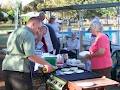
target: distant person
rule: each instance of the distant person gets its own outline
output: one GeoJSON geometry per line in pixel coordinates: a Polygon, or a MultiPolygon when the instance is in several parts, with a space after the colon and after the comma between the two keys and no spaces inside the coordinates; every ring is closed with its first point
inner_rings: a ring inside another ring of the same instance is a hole
{"type": "Polygon", "coordinates": [[[67,39],[66,43],[66,47],[62,50],[60,52],[61,54],[66,53],[68,53],[69,58],[77,58],[77,51],[79,51],[80,47],[80,43],[79,39],[77,39],[76,33],[72,33],[72,37],[67,39]]]}
{"type": "Polygon", "coordinates": [[[45,24],[44,27],[46,29],[46,33],[45,33],[42,39],[43,43],[44,42],[43,38],[45,39],[46,46],[47,48],[46,52],[50,52],[49,53],[53,51],[54,51],[54,50],[52,42],[50,35],[49,29],[45,24]]]}
{"type": "Polygon", "coordinates": [[[32,84],[32,80],[31,71],[30,61],[35,62],[41,64],[45,67],[46,67],[47,71],[50,72],[52,71],[52,66],[46,61],[36,55],[35,54],[35,37],[38,32],[43,32],[40,28],[42,27],[42,23],[40,22],[38,18],[34,17],[33,17],[31,18],[30,18],[26,26],[24,27],[22,27],[16,30],[11,33],[8,39],[7,46],[7,53],[4,60],[3,59],[2,68],[3,72],[4,70],[5,82],[5,89],[8,90],[33,90],[32,84]]]}
{"type": "Polygon", "coordinates": [[[50,33],[49,27],[47,25],[47,28],[43,21],[45,20],[46,16],[45,17],[45,12],[42,11],[40,12],[38,17],[41,22],[42,20],[42,24],[43,23],[45,27],[44,28],[48,29],[45,31],[47,31],[45,35],[43,36],[42,40],[44,43],[45,44],[46,41],[46,45],[45,46],[44,44],[45,49],[47,46],[48,50],[46,49],[47,51],[45,52],[50,52],[54,51],[52,40],[50,33]],[[45,40],[44,41],[44,39],[45,39],[45,40]]]}
{"type": "MultiPolygon", "coordinates": [[[[56,55],[59,54],[60,50],[60,42],[57,37],[52,27],[48,24],[45,25],[48,27],[51,39],[53,47],[56,55]]],[[[54,52],[50,52],[53,53],[54,53],[54,52]]]]}
{"type": "Polygon", "coordinates": [[[49,24],[53,29],[58,39],[60,36],[60,34],[59,34],[61,27],[60,29],[60,25],[57,21],[56,23],[56,19],[55,16],[51,16],[49,20],[49,24]]]}
{"type": "Polygon", "coordinates": [[[43,35],[41,39],[40,38],[39,36],[41,36],[40,34],[38,37],[39,40],[37,40],[38,42],[36,46],[37,49],[42,50],[42,52],[47,53],[53,51],[53,45],[49,43],[52,43],[49,32],[48,27],[45,25],[43,25],[41,29],[43,30],[43,35]],[[51,45],[52,45],[52,46],[51,47],[51,45]]]}
{"type": "MultiPolygon", "coordinates": [[[[59,43],[59,47],[56,48],[56,54],[59,54],[60,46],[60,31],[61,27],[60,29],[60,23],[56,22],[56,17],[55,16],[51,16],[49,20],[49,21],[48,25],[53,29],[50,30],[54,30],[55,33],[58,40],[56,41],[59,43]]],[[[57,44],[57,46],[58,46],[58,45],[57,44]]]]}

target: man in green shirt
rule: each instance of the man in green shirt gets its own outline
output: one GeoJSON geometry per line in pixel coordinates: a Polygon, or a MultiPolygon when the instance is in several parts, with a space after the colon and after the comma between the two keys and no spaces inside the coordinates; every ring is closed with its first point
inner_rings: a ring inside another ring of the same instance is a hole
{"type": "Polygon", "coordinates": [[[3,60],[2,67],[3,72],[4,70],[5,76],[5,84],[6,90],[33,90],[32,84],[32,80],[30,70],[30,61],[34,62],[47,66],[48,69],[49,67],[49,72],[53,71],[52,70],[52,66],[47,62],[41,58],[35,55],[35,37],[33,36],[37,35],[38,32],[41,32],[41,36],[43,32],[42,29],[41,31],[42,23],[37,17],[33,17],[31,18],[30,18],[26,26],[24,27],[22,27],[17,30],[13,31],[10,35],[8,39],[7,46],[7,53],[5,59],[3,60]]]}

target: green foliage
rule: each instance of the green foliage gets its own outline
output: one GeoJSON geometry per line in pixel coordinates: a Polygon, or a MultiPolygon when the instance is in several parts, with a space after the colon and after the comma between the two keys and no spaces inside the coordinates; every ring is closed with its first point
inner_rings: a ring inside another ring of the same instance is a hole
{"type": "MultiPolygon", "coordinates": [[[[120,0],[45,0],[45,2],[43,3],[40,2],[40,0],[35,0],[23,8],[22,13],[26,13],[32,11],[39,11],[43,8],[46,8],[57,7],[70,5],[79,4],[87,4],[102,3],[108,3],[115,2],[119,2],[120,0]]],[[[100,16],[104,16],[108,15],[109,16],[115,16],[117,13],[117,9],[115,8],[108,8],[106,9],[100,9],[88,11],[85,11],[84,19],[85,18],[91,18],[91,17],[96,15],[100,16]]],[[[71,10],[72,11],[67,12],[69,11],[65,11],[64,15],[68,16],[69,17],[67,18],[72,17],[74,16],[76,12],[71,10]]],[[[10,16],[14,16],[14,11],[11,9],[7,10],[9,9],[4,9],[4,11],[8,11],[7,12],[10,16]]],[[[61,15],[62,17],[62,13],[60,13],[61,15]]]]}
{"type": "Polygon", "coordinates": [[[115,8],[109,8],[105,9],[102,9],[101,12],[103,17],[108,15],[109,16],[113,16],[117,15],[117,9],[115,8]]]}
{"type": "MultiPolygon", "coordinates": [[[[109,3],[118,1],[120,0],[46,0],[46,2],[42,4],[39,3],[38,7],[36,8],[40,10],[42,8],[54,7],[63,6],[69,5],[80,4],[87,4],[102,3],[109,3]]],[[[87,10],[84,15],[84,18],[90,18],[94,16],[101,16],[99,17],[108,15],[111,16],[115,16],[117,13],[117,9],[115,8],[108,8],[106,9],[101,9],[91,10],[87,10]]],[[[75,13],[73,12],[75,11],[70,11],[69,13],[68,11],[66,12],[68,17],[71,17],[69,16],[73,17],[75,13]]]]}
{"type": "Polygon", "coordinates": [[[102,15],[101,10],[87,10],[84,14],[84,18],[86,18],[90,19],[95,16],[97,16],[101,17],[102,15]]]}
{"type": "Polygon", "coordinates": [[[27,23],[30,17],[26,16],[25,16],[23,17],[22,18],[22,24],[26,24],[26,21],[27,23]]]}
{"type": "Polygon", "coordinates": [[[8,10],[7,14],[13,16],[14,16],[14,10],[10,9],[12,10],[8,10]]]}

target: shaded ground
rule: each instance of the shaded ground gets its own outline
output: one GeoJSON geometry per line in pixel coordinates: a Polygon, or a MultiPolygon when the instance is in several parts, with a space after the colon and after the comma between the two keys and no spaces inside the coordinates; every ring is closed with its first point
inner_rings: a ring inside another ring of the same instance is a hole
{"type": "Polygon", "coordinates": [[[108,90],[120,90],[120,87],[115,86],[111,86],[106,89],[108,90]]]}

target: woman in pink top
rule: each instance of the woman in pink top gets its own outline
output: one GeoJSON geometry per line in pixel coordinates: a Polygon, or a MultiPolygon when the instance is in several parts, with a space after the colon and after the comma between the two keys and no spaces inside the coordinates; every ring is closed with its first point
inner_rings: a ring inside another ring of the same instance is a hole
{"type": "Polygon", "coordinates": [[[103,76],[107,76],[106,77],[110,78],[111,74],[112,61],[111,56],[110,50],[110,46],[109,41],[110,43],[108,36],[106,35],[102,32],[103,26],[102,26],[101,22],[95,21],[96,22],[92,22],[90,26],[90,32],[94,35],[96,35],[96,39],[95,40],[92,44],[89,49],[90,53],[88,56],[87,54],[85,58],[87,58],[87,59],[91,60],[91,65],[92,71],[97,73],[103,76]]]}

